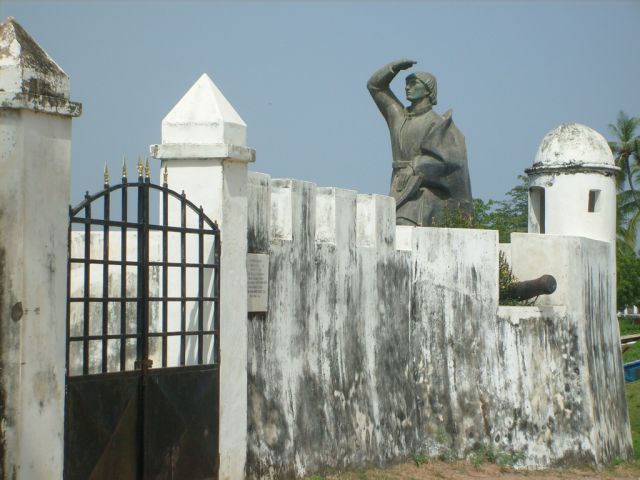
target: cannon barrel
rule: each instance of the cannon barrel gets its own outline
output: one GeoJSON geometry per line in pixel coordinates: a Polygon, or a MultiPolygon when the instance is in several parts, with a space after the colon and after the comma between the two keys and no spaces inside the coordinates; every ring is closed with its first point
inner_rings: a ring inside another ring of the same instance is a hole
{"type": "Polygon", "coordinates": [[[513,283],[503,294],[504,299],[521,300],[525,300],[536,297],[540,295],[547,295],[552,293],[556,290],[557,284],[555,278],[551,275],[542,275],[541,277],[532,280],[517,282],[513,283]]]}

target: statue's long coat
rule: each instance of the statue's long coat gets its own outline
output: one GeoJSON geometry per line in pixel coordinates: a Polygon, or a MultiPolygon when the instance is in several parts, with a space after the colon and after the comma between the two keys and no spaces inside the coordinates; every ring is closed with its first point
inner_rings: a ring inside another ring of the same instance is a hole
{"type": "Polygon", "coordinates": [[[394,161],[390,195],[397,199],[397,222],[425,226],[437,223],[446,209],[450,213],[470,215],[472,211],[472,201],[464,135],[456,128],[449,111],[442,117],[431,110],[417,115],[405,109],[405,116],[389,123],[394,161]],[[423,162],[427,163],[442,162],[450,173],[436,177],[414,174],[423,162]]]}

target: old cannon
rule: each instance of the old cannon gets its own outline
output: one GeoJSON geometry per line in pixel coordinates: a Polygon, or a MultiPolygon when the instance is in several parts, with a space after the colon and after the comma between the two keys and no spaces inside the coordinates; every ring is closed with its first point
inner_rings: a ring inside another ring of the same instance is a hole
{"type": "Polygon", "coordinates": [[[536,279],[511,283],[500,293],[501,300],[516,300],[521,301],[530,299],[542,295],[547,295],[552,293],[556,290],[557,284],[556,279],[551,275],[545,274],[536,279]]]}

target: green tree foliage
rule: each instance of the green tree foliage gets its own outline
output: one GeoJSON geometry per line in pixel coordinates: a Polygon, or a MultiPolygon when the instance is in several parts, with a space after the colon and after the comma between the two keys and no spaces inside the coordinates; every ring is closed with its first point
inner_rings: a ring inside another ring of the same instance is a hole
{"type": "Polygon", "coordinates": [[[454,210],[445,210],[439,218],[434,222],[433,226],[441,228],[475,228],[474,215],[459,209],[454,210]]]}
{"type": "MultiPolygon", "coordinates": [[[[635,198],[638,193],[637,191],[626,190],[618,193],[617,198],[617,235],[618,239],[626,244],[630,249],[637,245],[638,235],[638,230],[640,227],[640,210],[637,199],[635,198]]],[[[640,180],[640,170],[636,165],[635,172],[636,180],[640,180]]]]}
{"type": "Polygon", "coordinates": [[[456,210],[450,211],[445,211],[434,225],[435,227],[454,228],[472,228],[498,230],[501,243],[509,243],[511,232],[526,232],[528,227],[528,177],[522,175],[518,176],[520,183],[506,193],[506,199],[500,201],[492,200],[474,199],[474,214],[470,216],[464,212],[456,210]]]}
{"type": "Polygon", "coordinates": [[[627,116],[622,110],[618,115],[616,124],[609,124],[611,132],[615,135],[615,140],[608,142],[615,158],[616,165],[622,169],[617,176],[618,196],[617,229],[618,239],[627,244],[631,249],[635,249],[637,242],[637,235],[640,224],[640,194],[637,190],[637,186],[640,182],[640,138],[636,132],[640,126],[640,118],[627,116]]]}
{"type": "Polygon", "coordinates": [[[527,232],[528,224],[528,177],[521,175],[517,177],[521,182],[506,193],[506,199],[501,201],[491,200],[474,199],[474,205],[475,227],[480,228],[498,230],[501,244],[510,242],[510,234],[513,232],[527,232]]]}
{"type": "Polygon", "coordinates": [[[636,252],[623,242],[619,241],[617,253],[617,309],[621,310],[628,306],[640,305],[640,258],[636,252]]]}
{"type": "Polygon", "coordinates": [[[627,116],[623,111],[620,111],[615,124],[609,124],[609,128],[616,138],[614,141],[610,141],[609,144],[615,158],[617,166],[622,169],[618,178],[618,186],[619,190],[624,189],[624,184],[628,183],[630,190],[635,190],[633,180],[632,170],[640,158],[640,142],[636,131],[640,123],[640,118],[627,116]]]}
{"type": "Polygon", "coordinates": [[[640,124],[640,117],[630,117],[620,110],[615,124],[609,124],[610,129],[616,139],[609,142],[617,166],[621,169],[616,179],[618,189],[617,204],[617,306],[619,310],[627,306],[640,305],[640,258],[636,250],[640,223],[640,192],[636,189],[640,183],[640,138],[638,131],[640,124]]]}

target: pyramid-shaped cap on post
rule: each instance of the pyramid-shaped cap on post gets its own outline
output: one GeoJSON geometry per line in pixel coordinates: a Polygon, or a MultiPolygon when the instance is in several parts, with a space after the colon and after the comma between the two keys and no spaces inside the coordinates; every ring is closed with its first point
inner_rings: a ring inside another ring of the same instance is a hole
{"type": "Polygon", "coordinates": [[[173,108],[162,121],[162,144],[223,144],[239,146],[246,146],[246,124],[209,77],[207,74],[203,74],[173,108]]]}
{"type": "Polygon", "coordinates": [[[10,17],[0,24],[0,92],[30,95],[42,95],[48,97],[69,99],[69,79],[65,72],[61,69],[14,18],[10,17]]]}

